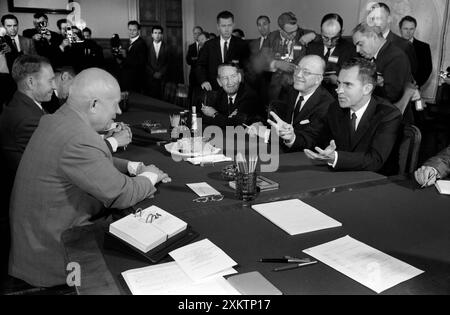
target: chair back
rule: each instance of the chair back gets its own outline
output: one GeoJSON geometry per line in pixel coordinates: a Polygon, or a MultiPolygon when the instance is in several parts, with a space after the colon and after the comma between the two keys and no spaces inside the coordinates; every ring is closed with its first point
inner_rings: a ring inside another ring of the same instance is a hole
{"type": "Polygon", "coordinates": [[[406,125],[403,131],[403,135],[399,150],[399,175],[407,174],[407,173],[411,174],[417,169],[421,140],[422,137],[419,128],[413,125],[406,125]]]}

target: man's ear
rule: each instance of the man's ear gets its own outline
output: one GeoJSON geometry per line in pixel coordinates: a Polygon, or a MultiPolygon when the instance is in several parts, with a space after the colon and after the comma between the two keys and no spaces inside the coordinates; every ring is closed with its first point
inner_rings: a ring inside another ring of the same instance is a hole
{"type": "Polygon", "coordinates": [[[368,95],[372,93],[374,89],[374,85],[372,83],[368,83],[363,86],[363,93],[364,95],[368,95]]]}
{"type": "Polygon", "coordinates": [[[98,109],[98,106],[97,101],[98,100],[94,99],[90,101],[90,104],[89,109],[91,113],[96,113],[98,109]]]}
{"type": "Polygon", "coordinates": [[[220,87],[224,87],[223,86],[220,80],[219,79],[218,77],[217,80],[217,81],[220,87]]]}
{"type": "Polygon", "coordinates": [[[71,79],[71,75],[67,72],[63,72],[61,75],[61,80],[63,81],[67,81],[71,79]]]}

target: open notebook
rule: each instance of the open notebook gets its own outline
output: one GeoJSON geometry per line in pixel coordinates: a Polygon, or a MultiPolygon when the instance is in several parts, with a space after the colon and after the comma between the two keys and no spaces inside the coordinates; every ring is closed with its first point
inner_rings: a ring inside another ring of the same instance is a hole
{"type": "Polygon", "coordinates": [[[109,230],[110,233],[126,242],[136,248],[145,253],[163,243],[170,238],[187,229],[187,223],[165,211],[155,206],[152,206],[143,210],[137,214],[131,214],[111,224],[109,230]]]}
{"type": "Polygon", "coordinates": [[[435,185],[440,194],[450,195],[450,181],[448,180],[438,180],[435,185]]]}

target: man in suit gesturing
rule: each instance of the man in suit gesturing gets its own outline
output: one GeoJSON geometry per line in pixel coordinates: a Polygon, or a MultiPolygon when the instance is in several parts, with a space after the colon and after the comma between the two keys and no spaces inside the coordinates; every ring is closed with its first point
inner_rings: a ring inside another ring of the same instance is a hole
{"type": "Polygon", "coordinates": [[[326,163],[336,171],[372,171],[384,173],[393,172],[387,162],[395,145],[401,122],[401,113],[397,108],[383,100],[372,95],[376,82],[376,68],[374,64],[361,58],[354,58],[343,65],[338,77],[338,89],[337,89],[339,104],[330,106],[326,117],[326,122],[317,143],[324,142],[330,144],[325,149],[315,148],[316,152],[306,149],[305,153],[310,159],[326,163]]]}
{"type": "Polygon", "coordinates": [[[216,91],[221,88],[217,82],[218,66],[223,63],[235,63],[243,70],[249,57],[249,48],[246,41],[232,36],[234,25],[234,16],[231,12],[223,11],[217,15],[217,26],[220,36],[217,38],[207,41],[200,52],[197,64],[197,78],[201,85],[202,89],[209,91],[213,90],[216,91]]]}
{"type": "MultiPolygon", "coordinates": [[[[276,108],[272,108],[270,114],[275,121],[269,120],[268,121],[282,141],[286,149],[293,151],[312,147],[315,141],[323,127],[326,114],[330,105],[335,103],[335,100],[321,85],[325,68],[325,62],[321,57],[313,55],[308,55],[301,60],[295,70],[293,76],[294,84],[288,93],[288,98],[286,103],[280,103],[276,108]]],[[[251,126],[258,129],[258,135],[264,135],[266,141],[270,138],[270,131],[260,124],[256,123],[251,126]]],[[[252,130],[248,132],[252,135],[252,130]]]]}

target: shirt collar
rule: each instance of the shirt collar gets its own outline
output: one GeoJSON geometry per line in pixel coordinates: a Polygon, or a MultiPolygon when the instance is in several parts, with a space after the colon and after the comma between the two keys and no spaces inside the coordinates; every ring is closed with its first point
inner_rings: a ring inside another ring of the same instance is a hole
{"type": "MultiPolygon", "coordinates": [[[[331,56],[333,52],[334,52],[336,48],[336,46],[330,49],[330,54],[331,56]]],[[[328,48],[325,46],[324,47],[324,56],[327,52],[328,48]]]]}
{"type": "Polygon", "coordinates": [[[38,101],[33,100],[36,105],[43,111],[43,107],[42,107],[41,103],[37,102],[38,101]]]}
{"type": "Polygon", "coordinates": [[[357,127],[360,121],[368,107],[369,104],[371,100],[370,98],[369,101],[362,107],[356,111],[350,110],[350,119],[353,113],[355,113],[357,117],[356,126],[357,127]]]}
{"type": "Polygon", "coordinates": [[[233,100],[233,105],[235,102],[235,100],[237,96],[237,93],[236,93],[232,96],[228,95],[228,99],[232,98],[231,99],[233,100]]]}
{"type": "Polygon", "coordinates": [[[382,34],[385,39],[387,38],[390,32],[390,29],[388,29],[382,34]]]}
{"type": "Polygon", "coordinates": [[[137,37],[130,39],[130,44],[132,44],[141,36],[138,35],[137,37]]]}
{"type": "Polygon", "coordinates": [[[162,43],[162,41],[158,42],[160,43],[153,42],[154,45],[156,46],[160,46],[162,43]]]}
{"type": "Polygon", "coordinates": [[[226,40],[226,43],[227,41],[229,46],[231,39],[230,37],[228,40],[223,39],[221,35],[220,37],[220,42],[221,46],[223,46],[226,40]]]}
{"type": "Polygon", "coordinates": [[[373,58],[377,59],[378,57],[378,55],[383,46],[386,45],[387,42],[386,42],[380,46],[377,51],[373,57],[373,58]]]}

